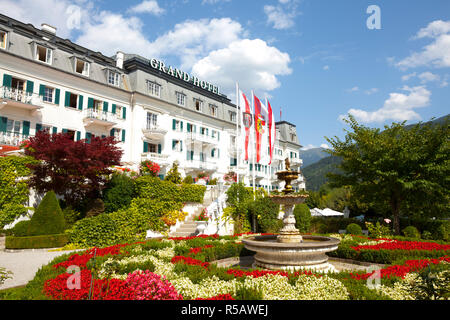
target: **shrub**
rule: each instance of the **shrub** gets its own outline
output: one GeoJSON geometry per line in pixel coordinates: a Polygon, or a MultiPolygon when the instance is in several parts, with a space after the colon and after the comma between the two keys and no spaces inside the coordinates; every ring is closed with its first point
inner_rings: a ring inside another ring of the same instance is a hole
{"type": "MultiPolygon", "coordinates": [[[[282,221],[278,219],[279,206],[271,201],[268,197],[263,198],[259,198],[254,201],[251,201],[248,206],[249,216],[256,218],[257,228],[256,228],[258,232],[268,232],[273,233],[278,232],[282,225],[282,221]]],[[[254,222],[251,217],[249,221],[254,222]]]]}
{"type": "Polygon", "coordinates": [[[337,218],[311,217],[311,231],[315,230],[320,233],[337,233],[341,230],[345,230],[348,225],[352,223],[359,224],[362,228],[365,224],[356,219],[352,218],[337,218]]]}
{"type": "Polygon", "coordinates": [[[66,225],[69,226],[73,225],[80,217],[80,213],[74,209],[70,206],[68,206],[62,210],[64,218],[66,222],[66,225]]]}
{"type": "Polygon", "coordinates": [[[194,182],[192,176],[188,175],[183,179],[183,182],[181,183],[186,184],[193,184],[194,182]]]}
{"type": "Polygon", "coordinates": [[[24,220],[26,221],[21,221],[15,224],[15,225],[12,230],[15,237],[24,237],[28,235],[29,234],[29,230],[30,220],[24,220]]]}
{"type": "Polygon", "coordinates": [[[422,238],[427,240],[431,240],[433,238],[431,232],[430,232],[427,230],[426,230],[422,232],[422,238]]]}
{"type": "Polygon", "coordinates": [[[103,214],[91,218],[87,218],[77,221],[71,229],[67,231],[70,242],[86,246],[96,246],[100,247],[114,244],[117,239],[116,233],[117,231],[117,223],[107,214],[103,214]]]}
{"type": "Polygon", "coordinates": [[[97,198],[98,199],[93,199],[89,204],[87,214],[86,212],[86,217],[92,217],[97,216],[105,211],[105,208],[104,203],[101,199],[97,198]]]}
{"type": "Polygon", "coordinates": [[[26,215],[28,211],[23,205],[15,203],[9,203],[4,205],[2,209],[0,211],[0,229],[9,224],[15,221],[16,218],[26,215]]]}
{"type": "Polygon", "coordinates": [[[135,184],[133,179],[124,174],[114,173],[111,179],[108,183],[103,193],[103,200],[105,204],[105,212],[113,212],[118,210],[124,208],[128,207],[132,200],[136,196],[135,184]]]}
{"type": "Polygon", "coordinates": [[[64,247],[68,242],[68,236],[65,234],[55,234],[53,235],[46,235],[23,237],[18,237],[10,236],[6,237],[5,242],[5,249],[30,249],[49,248],[64,247]]]}
{"type": "Polygon", "coordinates": [[[53,191],[49,191],[44,197],[35,212],[30,221],[29,228],[29,236],[61,234],[65,229],[66,225],[62,211],[57,200],[56,195],[53,191]]]}
{"type": "Polygon", "coordinates": [[[294,214],[296,221],[296,227],[300,232],[305,233],[309,232],[311,224],[311,214],[310,210],[306,204],[302,203],[295,206],[294,210],[294,214]]]}
{"type": "Polygon", "coordinates": [[[215,178],[211,179],[208,183],[208,185],[217,185],[217,180],[218,182],[217,178],[215,178]]]}
{"type": "Polygon", "coordinates": [[[154,177],[157,177],[160,171],[160,166],[156,163],[149,160],[144,160],[146,161],[141,162],[140,167],[140,172],[145,175],[148,174],[154,177]]]}
{"type": "Polygon", "coordinates": [[[175,184],[181,184],[182,178],[181,180],[181,175],[178,170],[178,163],[179,162],[175,161],[172,166],[172,167],[168,172],[165,177],[165,180],[171,182],[175,184]]]}
{"type": "Polygon", "coordinates": [[[201,185],[194,185],[184,184],[180,186],[181,200],[183,202],[191,202],[202,203],[203,201],[206,190],[206,187],[201,185]]]}
{"type": "Polygon", "coordinates": [[[417,228],[413,226],[409,226],[405,228],[402,231],[405,236],[406,237],[410,238],[414,238],[419,239],[420,237],[420,233],[417,229],[417,228]]]}
{"type": "Polygon", "coordinates": [[[347,233],[354,235],[362,235],[362,229],[359,225],[352,223],[353,224],[349,224],[346,229],[347,233]]]}

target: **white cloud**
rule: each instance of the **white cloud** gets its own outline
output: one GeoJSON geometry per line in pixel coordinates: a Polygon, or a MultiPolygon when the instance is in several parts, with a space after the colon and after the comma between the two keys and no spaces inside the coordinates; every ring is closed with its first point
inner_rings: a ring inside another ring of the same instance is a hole
{"type": "Polygon", "coordinates": [[[213,51],[207,56],[196,63],[191,70],[198,76],[214,83],[219,83],[223,92],[232,95],[235,89],[235,82],[237,81],[242,89],[248,92],[252,89],[256,91],[270,91],[279,87],[280,83],[277,77],[281,75],[289,75],[292,71],[289,67],[290,59],[289,55],[278,50],[277,48],[270,46],[264,41],[260,39],[243,39],[231,43],[225,48],[213,51]]]}
{"type": "Polygon", "coordinates": [[[377,88],[370,88],[372,89],[365,90],[365,91],[364,93],[368,95],[371,95],[376,93],[380,90],[377,88]]]}
{"type": "MultiPolygon", "coordinates": [[[[420,115],[412,109],[427,107],[430,103],[431,92],[423,86],[410,87],[405,86],[401,89],[407,93],[391,93],[389,97],[385,102],[382,108],[375,111],[367,111],[360,109],[350,109],[347,113],[354,116],[359,121],[364,123],[381,122],[388,120],[398,121],[409,120],[421,120],[420,115]]],[[[342,119],[344,116],[342,115],[338,118],[342,119]]]]}
{"type": "Polygon", "coordinates": [[[325,65],[323,68],[323,70],[327,71],[328,70],[330,69],[329,65],[325,65]]]}
{"type": "Polygon", "coordinates": [[[326,149],[330,149],[330,147],[326,144],[321,144],[320,147],[326,149]]]}
{"type": "Polygon", "coordinates": [[[133,13],[149,13],[157,16],[162,14],[166,11],[165,10],[159,6],[158,2],[154,0],[147,0],[142,2],[135,6],[131,7],[128,11],[128,12],[133,13]]]}
{"type": "Polygon", "coordinates": [[[450,21],[437,20],[432,22],[427,27],[420,29],[414,39],[430,38],[434,41],[423,48],[422,52],[415,52],[408,57],[396,63],[396,66],[403,70],[421,66],[429,66],[441,68],[444,67],[450,67],[450,21]]]}
{"type": "Polygon", "coordinates": [[[350,89],[345,90],[350,93],[359,91],[359,87],[357,86],[354,87],[350,89]]]}
{"type": "Polygon", "coordinates": [[[417,74],[415,71],[414,73],[406,74],[408,75],[403,75],[401,79],[403,80],[401,81],[407,81],[412,78],[416,76],[417,74]]]}
{"type": "Polygon", "coordinates": [[[228,2],[232,0],[202,0],[202,4],[215,4],[221,2],[228,2]]]}
{"type": "MultiPolygon", "coordinates": [[[[285,29],[289,29],[295,25],[294,19],[297,14],[295,10],[291,10],[287,12],[280,6],[264,5],[264,11],[267,17],[267,22],[273,25],[274,28],[280,30],[285,29]]],[[[281,3],[287,3],[286,1],[281,3]]]]}
{"type": "Polygon", "coordinates": [[[430,72],[424,72],[419,75],[418,76],[418,77],[421,81],[421,83],[425,83],[429,82],[440,81],[440,76],[432,73],[430,72]]]}

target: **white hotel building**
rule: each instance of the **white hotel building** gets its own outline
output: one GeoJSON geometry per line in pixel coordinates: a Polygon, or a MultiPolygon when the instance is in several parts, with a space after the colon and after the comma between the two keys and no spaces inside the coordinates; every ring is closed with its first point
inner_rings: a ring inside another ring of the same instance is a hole
{"type": "MultiPolygon", "coordinates": [[[[300,146],[295,125],[285,121],[277,122],[277,138],[272,166],[253,165],[243,161],[237,164],[236,139],[236,106],[215,86],[181,71],[168,66],[157,60],[119,52],[113,57],[108,57],[56,36],[56,29],[44,23],[40,29],[0,14],[0,143],[0,147],[15,146],[40,130],[47,129],[52,133],[67,132],[76,140],[88,139],[93,136],[115,136],[123,150],[122,165],[137,170],[141,161],[148,159],[157,162],[161,167],[161,176],[165,175],[176,159],[179,163],[179,169],[183,176],[190,175],[195,178],[200,172],[206,172],[213,178],[221,178],[230,171],[237,172],[247,185],[252,186],[254,168],[256,187],[277,188],[275,172],[284,168],[284,159],[289,157],[292,168],[299,169],[302,164],[299,154],[300,146]]],[[[304,189],[303,176],[292,185],[297,189],[304,189]]]]}

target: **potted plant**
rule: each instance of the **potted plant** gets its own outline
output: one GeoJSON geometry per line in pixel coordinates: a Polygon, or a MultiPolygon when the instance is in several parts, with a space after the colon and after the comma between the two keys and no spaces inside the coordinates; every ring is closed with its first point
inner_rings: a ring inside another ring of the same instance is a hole
{"type": "Polygon", "coordinates": [[[208,209],[204,208],[199,216],[194,219],[195,222],[197,226],[196,230],[198,231],[198,234],[202,234],[206,228],[209,220],[209,218],[207,215],[207,210],[208,209]]]}

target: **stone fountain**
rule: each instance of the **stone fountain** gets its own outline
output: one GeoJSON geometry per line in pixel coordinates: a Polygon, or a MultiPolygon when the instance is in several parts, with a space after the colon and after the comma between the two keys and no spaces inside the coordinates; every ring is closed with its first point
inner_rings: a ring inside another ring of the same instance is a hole
{"type": "Polygon", "coordinates": [[[328,261],[328,257],[326,253],[337,249],[340,240],[328,237],[307,235],[301,235],[299,231],[295,226],[296,221],[293,212],[295,205],[304,202],[308,195],[300,194],[293,194],[293,189],[291,185],[291,181],[298,179],[299,173],[290,169],[289,159],[285,159],[285,164],[286,170],[276,173],[279,180],[285,181],[285,186],[281,195],[272,195],[268,197],[275,203],[284,206],[283,226],[278,235],[253,236],[242,240],[246,248],[257,253],[254,255],[255,262],[253,266],[265,269],[276,270],[287,270],[292,271],[304,269],[309,269],[326,272],[331,271],[335,271],[335,269],[328,261]]]}

